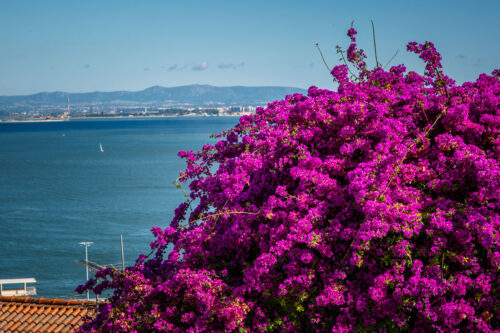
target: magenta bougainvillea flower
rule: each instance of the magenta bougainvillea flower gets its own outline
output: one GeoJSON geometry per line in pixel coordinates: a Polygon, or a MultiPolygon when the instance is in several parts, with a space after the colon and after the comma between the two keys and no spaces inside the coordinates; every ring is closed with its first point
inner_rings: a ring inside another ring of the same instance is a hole
{"type": "Polygon", "coordinates": [[[500,71],[480,75],[476,81],[458,85],[442,72],[441,57],[432,43],[408,43],[408,50],[417,54],[427,65],[423,76],[399,66],[367,70],[363,51],[357,49],[354,29],[350,29],[351,44],[346,57],[359,76],[351,81],[347,64],[335,67],[331,73],[339,84],[337,92],[310,87],[307,96],[296,94],[258,109],[255,115],[242,117],[235,127],[219,135],[220,141],[197,152],[179,152],[188,164],[179,179],[190,188],[189,199],[176,209],[174,218],[167,228],[154,228],[153,256],[142,256],[124,272],[109,269],[103,270],[78,291],[93,289],[97,294],[108,288],[114,292],[108,303],[101,304],[98,315],[83,326],[81,331],[246,332],[316,332],[427,331],[451,332],[466,331],[494,332],[499,326],[498,270],[500,266],[499,238],[500,158],[500,71]]]}

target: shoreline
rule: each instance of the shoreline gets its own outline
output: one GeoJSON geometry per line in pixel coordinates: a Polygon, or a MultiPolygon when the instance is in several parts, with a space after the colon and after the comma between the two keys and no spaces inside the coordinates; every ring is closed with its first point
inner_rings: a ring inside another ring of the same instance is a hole
{"type": "Polygon", "coordinates": [[[64,119],[57,118],[45,119],[38,119],[6,120],[0,120],[0,124],[21,123],[35,123],[58,122],[62,122],[78,120],[94,120],[103,119],[107,120],[112,119],[121,119],[119,120],[128,119],[145,119],[166,118],[189,117],[205,117],[209,118],[216,117],[240,117],[244,115],[248,115],[252,113],[240,113],[242,114],[214,115],[193,114],[177,115],[162,115],[140,116],[110,116],[88,117],[75,117],[64,119]]]}

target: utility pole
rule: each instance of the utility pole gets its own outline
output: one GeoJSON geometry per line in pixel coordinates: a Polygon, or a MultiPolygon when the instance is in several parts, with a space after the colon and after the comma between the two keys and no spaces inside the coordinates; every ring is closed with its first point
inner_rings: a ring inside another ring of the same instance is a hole
{"type": "MultiPolygon", "coordinates": [[[[86,273],[86,281],[88,281],[89,277],[88,259],[88,247],[92,245],[94,243],[92,242],[79,242],[80,245],[85,246],[85,255],[86,273]]],[[[89,298],[89,290],[87,290],[87,300],[91,300],[89,298]]]]}

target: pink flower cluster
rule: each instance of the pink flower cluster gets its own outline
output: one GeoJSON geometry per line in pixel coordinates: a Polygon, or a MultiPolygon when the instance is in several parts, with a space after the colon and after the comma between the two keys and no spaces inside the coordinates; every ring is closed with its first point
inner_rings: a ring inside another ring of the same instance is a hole
{"type": "Polygon", "coordinates": [[[78,289],[92,288],[98,293],[107,288],[115,291],[108,303],[101,305],[98,316],[83,326],[82,331],[247,332],[304,332],[427,331],[450,332],[469,331],[492,332],[499,328],[498,271],[500,267],[499,234],[500,164],[500,70],[459,86],[441,72],[441,58],[432,43],[410,43],[407,49],[418,54],[427,64],[425,76],[409,71],[402,64],[387,71],[380,68],[366,71],[363,52],[356,49],[355,29],[349,31],[352,43],[347,57],[362,74],[355,83],[347,78],[347,65],[336,66],[331,72],[340,84],[337,91],[310,88],[307,96],[296,94],[258,109],[255,115],[241,117],[239,124],[221,135],[215,146],[205,145],[200,152],[179,152],[188,164],[180,179],[190,187],[189,200],[179,206],[169,227],[152,229],[157,239],[151,244],[155,257],[140,256],[135,266],[121,272],[109,269],[98,273],[97,279],[78,289]]]}

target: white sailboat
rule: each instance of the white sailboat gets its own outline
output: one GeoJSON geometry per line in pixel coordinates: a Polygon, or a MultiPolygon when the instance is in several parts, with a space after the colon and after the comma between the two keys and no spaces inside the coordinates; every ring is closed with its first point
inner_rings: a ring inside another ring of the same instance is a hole
{"type": "Polygon", "coordinates": [[[101,143],[99,143],[100,152],[104,152],[103,148],[101,143]]]}

